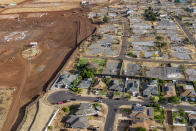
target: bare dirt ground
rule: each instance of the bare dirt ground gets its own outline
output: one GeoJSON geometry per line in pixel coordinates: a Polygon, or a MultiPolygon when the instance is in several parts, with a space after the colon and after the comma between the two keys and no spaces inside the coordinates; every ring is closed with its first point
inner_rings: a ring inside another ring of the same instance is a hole
{"type": "Polygon", "coordinates": [[[69,11],[53,12],[47,13],[46,15],[33,17],[32,16],[27,18],[28,13],[23,13],[19,15],[16,19],[0,19],[0,70],[0,86],[5,86],[9,88],[15,86],[16,90],[14,94],[14,100],[11,106],[5,123],[1,130],[10,130],[12,126],[16,120],[20,108],[32,100],[36,96],[42,94],[43,86],[50,78],[57,69],[61,63],[75,46],[76,46],[76,42],[79,42],[87,36],[91,34],[94,29],[94,24],[93,26],[84,14],[87,10],[74,9],[69,11]],[[41,53],[29,60],[22,57],[22,51],[29,48],[29,42],[37,42],[41,53]]]}

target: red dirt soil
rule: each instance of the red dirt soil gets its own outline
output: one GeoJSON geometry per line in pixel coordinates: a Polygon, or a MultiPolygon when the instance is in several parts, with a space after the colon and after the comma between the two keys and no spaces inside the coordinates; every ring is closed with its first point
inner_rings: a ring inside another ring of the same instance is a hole
{"type": "Polygon", "coordinates": [[[32,100],[35,96],[40,95],[43,91],[43,86],[50,78],[67,55],[76,45],[76,41],[79,42],[91,34],[95,28],[87,18],[85,14],[87,10],[75,9],[75,10],[60,12],[51,12],[44,16],[43,17],[27,18],[26,19],[27,13],[20,14],[20,19],[6,20],[0,20],[0,75],[0,85],[11,87],[15,86],[17,88],[14,95],[14,100],[11,106],[5,122],[1,130],[4,131],[9,131],[18,117],[19,109],[26,104],[32,100]],[[38,42],[38,47],[41,49],[41,53],[37,56],[30,60],[24,59],[21,54],[22,52],[30,42],[38,42]],[[4,37],[10,33],[17,31],[26,31],[26,37],[22,40],[12,40],[8,42],[5,42],[4,37]],[[73,11],[76,12],[78,13],[73,13],[73,11]]]}

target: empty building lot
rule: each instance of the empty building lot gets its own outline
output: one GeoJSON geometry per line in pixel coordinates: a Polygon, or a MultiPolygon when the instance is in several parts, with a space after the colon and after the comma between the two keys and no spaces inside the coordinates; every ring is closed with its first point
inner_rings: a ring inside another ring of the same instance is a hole
{"type": "Polygon", "coordinates": [[[109,60],[106,64],[106,66],[103,71],[103,74],[118,75],[120,74],[122,63],[120,61],[116,61],[112,60],[110,62],[109,60]]]}

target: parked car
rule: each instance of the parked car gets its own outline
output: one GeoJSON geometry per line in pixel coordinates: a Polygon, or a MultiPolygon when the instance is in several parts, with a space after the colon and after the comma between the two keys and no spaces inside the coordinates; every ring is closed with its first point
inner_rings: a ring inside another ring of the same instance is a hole
{"type": "Polygon", "coordinates": [[[58,102],[57,104],[59,105],[65,103],[63,102],[58,102]]]}
{"type": "Polygon", "coordinates": [[[63,103],[70,102],[70,100],[64,100],[63,103]]]}
{"type": "Polygon", "coordinates": [[[69,100],[73,101],[76,101],[76,98],[72,98],[69,100]]]}
{"type": "Polygon", "coordinates": [[[102,103],[103,103],[103,101],[99,99],[96,99],[95,102],[102,103]]]}
{"type": "Polygon", "coordinates": [[[95,97],[98,99],[104,99],[101,97],[95,97]]]}
{"type": "Polygon", "coordinates": [[[120,100],[120,98],[115,98],[115,100],[120,100]]]}
{"type": "Polygon", "coordinates": [[[93,131],[98,131],[99,129],[99,127],[90,127],[86,129],[93,131]]]}

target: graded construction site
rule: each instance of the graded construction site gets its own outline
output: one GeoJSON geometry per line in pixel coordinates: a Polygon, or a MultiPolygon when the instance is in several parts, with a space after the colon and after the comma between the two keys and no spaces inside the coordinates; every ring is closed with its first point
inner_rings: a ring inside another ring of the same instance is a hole
{"type": "MultiPolygon", "coordinates": [[[[17,120],[20,120],[20,109],[29,103],[38,96],[44,93],[48,85],[57,73],[66,62],[66,61],[73,52],[79,43],[84,39],[93,33],[95,26],[91,24],[86,15],[86,12],[88,12],[88,8],[78,8],[65,11],[38,12],[20,13],[11,13],[11,15],[9,10],[15,10],[9,7],[7,10],[10,14],[5,14],[6,9],[0,13],[0,82],[0,89],[10,90],[10,96],[9,100],[13,100],[6,106],[0,108],[0,129],[3,131],[16,130],[17,120]]],[[[5,103],[6,99],[3,99],[5,101],[0,103],[0,107],[5,103]]],[[[2,100],[3,93],[0,94],[0,98],[2,100]]]]}

